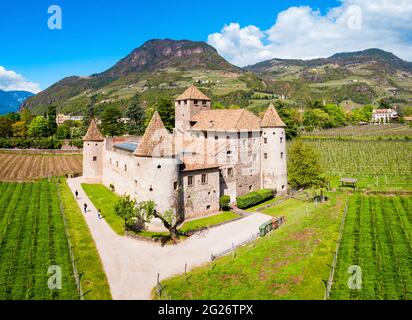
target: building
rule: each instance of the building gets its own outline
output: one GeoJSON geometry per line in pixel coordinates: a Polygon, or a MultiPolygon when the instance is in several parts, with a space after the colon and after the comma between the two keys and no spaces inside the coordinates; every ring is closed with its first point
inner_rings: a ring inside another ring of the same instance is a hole
{"type": "Polygon", "coordinates": [[[66,121],[83,121],[83,116],[74,116],[62,114],[57,114],[56,119],[57,126],[62,124],[66,121]]]}
{"type": "Polygon", "coordinates": [[[375,123],[388,123],[392,121],[393,120],[397,120],[399,116],[395,109],[373,109],[372,114],[372,122],[375,123]]]}
{"type": "Polygon", "coordinates": [[[221,195],[229,195],[232,202],[236,202],[236,197],[258,189],[269,188],[280,194],[287,193],[287,178],[285,125],[272,104],[261,119],[245,109],[233,110],[212,110],[210,99],[195,87],[191,86],[175,100],[175,128],[172,133],[167,131],[157,111],[153,116],[143,136],[105,138],[99,131],[96,122],[92,120],[84,140],[83,175],[86,180],[100,182],[107,186],[112,185],[118,194],[129,194],[138,201],[153,200],[161,212],[170,209],[181,210],[187,218],[219,212],[219,199],[221,195]]]}

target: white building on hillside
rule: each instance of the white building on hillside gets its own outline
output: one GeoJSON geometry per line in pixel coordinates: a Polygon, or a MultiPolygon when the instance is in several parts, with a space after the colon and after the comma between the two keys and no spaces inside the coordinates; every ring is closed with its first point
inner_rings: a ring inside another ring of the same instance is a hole
{"type": "Polygon", "coordinates": [[[394,120],[398,119],[398,113],[393,109],[373,109],[372,114],[372,122],[375,123],[388,123],[394,120]]]}

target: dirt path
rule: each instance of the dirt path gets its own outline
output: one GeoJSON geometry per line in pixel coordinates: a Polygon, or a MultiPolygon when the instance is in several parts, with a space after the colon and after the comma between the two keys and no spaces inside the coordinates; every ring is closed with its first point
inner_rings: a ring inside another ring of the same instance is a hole
{"type": "Polygon", "coordinates": [[[81,187],[81,178],[68,179],[68,183],[73,193],[77,190],[80,198],[77,202],[82,211],[84,202],[88,204],[88,212],[84,215],[99,252],[111,289],[113,299],[150,299],[151,290],[156,284],[158,272],[161,280],[170,276],[184,272],[185,262],[189,270],[196,266],[209,262],[212,253],[218,253],[232,246],[232,243],[238,243],[249,238],[258,231],[258,227],[264,222],[272,218],[264,214],[254,213],[242,219],[211,229],[205,235],[195,235],[178,245],[161,247],[157,244],[117,235],[105,221],[97,218],[96,209],[81,187]]]}

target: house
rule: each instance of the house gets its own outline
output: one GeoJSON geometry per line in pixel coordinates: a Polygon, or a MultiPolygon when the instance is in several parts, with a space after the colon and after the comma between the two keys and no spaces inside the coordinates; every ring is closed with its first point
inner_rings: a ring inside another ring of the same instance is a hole
{"type": "Polygon", "coordinates": [[[375,123],[388,123],[392,121],[393,120],[397,120],[399,116],[395,109],[373,109],[372,114],[372,122],[375,123]]]}
{"type": "Polygon", "coordinates": [[[88,131],[84,138],[83,177],[86,181],[100,182],[107,186],[113,185],[117,194],[129,194],[138,201],[154,200],[158,210],[163,211],[170,209],[179,210],[188,218],[219,212],[219,198],[223,195],[229,195],[232,203],[236,201],[236,197],[258,189],[269,188],[280,194],[287,193],[287,165],[285,125],[272,104],[268,107],[262,119],[245,109],[231,110],[225,109],[215,110],[211,109],[211,100],[195,87],[191,86],[175,100],[175,127],[172,133],[166,129],[158,113],[155,112],[143,136],[106,138],[100,133],[95,120],[91,121],[88,131]]]}
{"type": "Polygon", "coordinates": [[[57,114],[56,119],[57,126],[62,124],[66,121],[83,121],[83,116],[74,116],[62,114],[57,114]]]}

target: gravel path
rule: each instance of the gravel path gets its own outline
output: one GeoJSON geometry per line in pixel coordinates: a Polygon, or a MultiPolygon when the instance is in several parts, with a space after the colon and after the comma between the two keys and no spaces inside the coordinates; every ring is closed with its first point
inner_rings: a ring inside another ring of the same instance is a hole
{"type": "Polygon", "coordinates": [[[156,284],[158,272],[161,280],[184,272],[186,262],[188,271],[194,267],[210,262],[211,253],[218,253],[232,246],[232,243],[238,243],[247,239],[257,232],[260,225],[273,217],[258,213],[255,213],[239,220],[210,229],[207,233],[200,235],[194,235],[179,244],[161,247],[157,244],[128,237],[118,236],[103,219],[99,220],[97,216],[97,211],[81,187],[82,177],[67,180],[72,192],[79,191],[79,197],[78,204],[83,213],[83,204],[87,202],[88,212],[84,215],[100,255],[107,278],[110,286],[113,299],[119,300],[134,299],[150,299],[151,290],[156,284]]]}

